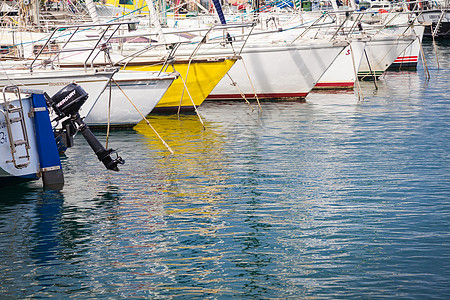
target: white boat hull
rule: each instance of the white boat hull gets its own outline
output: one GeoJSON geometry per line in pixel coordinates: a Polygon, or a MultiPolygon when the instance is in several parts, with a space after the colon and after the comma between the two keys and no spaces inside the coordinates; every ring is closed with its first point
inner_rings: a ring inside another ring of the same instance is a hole
{"type": "Polygon", "coordinates": [[[241,54],[242,60],[237,62],[228,73],[237,86],[233,86],[229,77],[225,76],[214,89],[207,99],[242,99],[241,92],[249,99],[255,98],[255,92],[259,98],[283,99],[302,98],[306,97],[320,78],[345,46],[344,44],[336,45],[329,43],[318,43],[318,44],[263,47],[252,45],[247,46],[241,54]]]}
{"type": "Polygon", "coordinates": [[[12,70],[0,75],[0,88],[13,84],[27,88],[44,90],[51,96],[70,83],[74,83],[78,84],[89,94],[89,98],[80,110],[80,115],[86,117],[85,122],[89,125],[108,125],[108,116],[110,125],[121,125],[136,124],[142,120],[142,115],[147,115],[156,105],[175,78],[175,76],[164,73],[157,77],[156,72],[124,71],[120,71],[113,76],[113,72],[99,72],[79,70],[65,70],[36,70],[31,73],[26,70],[12,70]],[[111,86],[111,105],[110,105],[109,89],[108,85],[111,75],[121,88],[120,90],[114,82],[111,86]],[[131,104],[128,98],[134,103],[131,104]]]}
{"type": "Polygon", "coordinates": [[[376,38],[366,43],[365,53],[360,65],[358,76],[361,79],[371,79],[375,77],[378,77],[386,71],[389,67],[404,50],[414,41],[415,37],[409,36],[399,37],[376,38]]]}
{"type": "Polygon", "coordinates": [[[397,70],[412,69],[416,69],[420,54],[420,50],[423,36],[425,30],[425,26],[421,25],[422,26],[414,26],[414,31],[417,35],[416,39],[396,58],[389,68],[389,70],[397,70]]]}
{"type": "Polygon", "coordinates": [[[357,79],[357,75],[364,51],[365,46],[365,42],[357,41],[357,40],[350,43],[338,56],[329,68],[320,79],[314,88],[317,89],[352,89],[357,79]]]}
{"type": "Polygon", "coordinates": [[[143,119],[142,115],[146,116],[152,111],[176,77],[172,75],[162,74],[161,77],[156,77],[156,72],[126,71],[119,71],[114,77],[115,82],[111,86],[111,105],[109,105],[109,86],[95,104],[95,98],[90,98],[82,108],[80,114],[86,116],[85,121],[88,125],[103,125],[108,124],[108,113],[110,116],[110,125],[117,125],[137,124],[143,119]]]}
{"type": "MultiPolygon", "coordinates": [[[[31,180],[39,178],[40,170],[39,155],[38,155],[36,139],[35,134],[34,136],[35,128],[32,119],[27,117],[24,120],[26,129],[28,133],[28,138],[30,149],[28,149],[29,161],[28,167],[16,168],[14,165],[10,145],[9,137],[6,125],[5,117],[4,113],[0,113],[0,182],[5,183],[14,180],[31,180]]],[[[25,163],[28,159],[23,158],[27,154],[24,147],[16,147],[16,151],[15,156],[19,165],[25,163]]],[[[17,137],[22,135],[22,128],[19,122],[11,123],[11,131],[13,136],[17,137]]],[[[23,98],[22,101],[24,115],[27,116],[30,112],[32,107],[30,98],[23,98]]],[[[14,106],[18,106],[18,100],[10,101],[14,106]]],[[[0,104],[0,110],[4,109],[0,104]]]]}

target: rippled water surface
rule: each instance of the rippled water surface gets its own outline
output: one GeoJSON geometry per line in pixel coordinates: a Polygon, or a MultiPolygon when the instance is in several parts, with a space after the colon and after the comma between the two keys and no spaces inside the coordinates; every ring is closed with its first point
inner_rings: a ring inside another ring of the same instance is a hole
{"type": "MultiPolygon", "coordinates": [[[[359,101],[353,92],[309,94],[306,103],[286,102],[262,102],[262,115],[240,102],[207,102],[199,109],[205,124],[205,131],[195,115],[169,116],[153,116],[148,119],[176,153],[171,156],[146,124],[140,124],[133,130],[112,132],[109,147],[118,148],[126,163],[117,174],[104,170],[82,137],[78,136],[63,162],[66,184],[62,192],[43,191],[40,181],[0,190],[0,295],[4,298],[199,298],[203,299],[362,298],[447,298],[450,293],[450,92],[450,43],[438,42],[439,71],[432,45],[428,42],[424,47],[431,79],[426,81],[422,63],[417,72],[390,72],[379,81],[377,91],[371,82],[360,83],[365,101],[359,101]]],[[[106,134],[97,131],[98,136],[104,143],[106,134]]]]}

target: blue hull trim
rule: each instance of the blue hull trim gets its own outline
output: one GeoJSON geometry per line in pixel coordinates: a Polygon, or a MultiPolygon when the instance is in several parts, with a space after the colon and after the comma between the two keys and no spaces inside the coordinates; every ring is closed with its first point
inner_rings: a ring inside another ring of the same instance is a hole
{"type": "Polygon", "coordinates": [[[56,144],[55,138],[51,124],[45,97],[43,94],[33,94],[32,99],[34,108],[39,110],[35,112],[34,120],[35,124],[36,143],[36,147],[38,151],[40,166],[42,174],[42,180],[45,187],[50,187],[56,189],[62,189],[64,181],[60,158],[58,148],[56,144]]]}

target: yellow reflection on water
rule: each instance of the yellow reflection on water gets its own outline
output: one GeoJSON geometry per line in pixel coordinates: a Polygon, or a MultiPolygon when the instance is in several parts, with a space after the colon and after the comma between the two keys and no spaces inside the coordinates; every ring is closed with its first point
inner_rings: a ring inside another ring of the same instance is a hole
{"type": "MultiPolygon", "coordinates": [[[[221,230],[226,226],[222,221],[227,212],[220,204],[224,201],[230,173],[226,168],[228,164],[225,145],[227,141],[225,131],[220,123],[204,122],[205,130],[196,115],[184,115],[179,118],[175,115],[152,115],[147,118],[151,124],[170,146],[175,153],[171,156],[151,128],[144,122],[140,123],[133,129],[143,137],[152,158],[152,166],[161,173],[162,189],[165,215],[176,221],[166,228],[159,231],[182,240],[203,241],[217,241],[221,230]]],[[[219,264],[223,258],[221,252],[215,242],[198,244],[196,242],[192,244],[178,243],[171,246],[167,249],[183,255],[167,256],[158,260],[162,270],[170,270],[166,276],[182,276],[189,277],[192,284],[164,285],[163,290],[172,290],[171,294],[181,293],[185,296],[194,296],[206,293],[213,294],[218,293],[222,294],[233,293],[229,290],[211,289],[202,288],[198,289],[192,286],[206,283],[211,280],[211,270],[207,266],[219,264]]]]}
{"type": "MultiPolygon", "coordinates": [[[[218,147],[223,144],[223,140],[224,136],[219,133],[220,126],[212,122],[203,121],[206,129],[204,130],[198,116],[193,114],[191,115],[187,114],[179,117],[176,115],[149,115],[147,119],[153,127],[166,141],[176,153],[175,157],[179,157],[188,153],[201,151],[205,152],[212,147],[218,147]]],[[[152,129],[143,120],[134,127],[135,131],[148,138],[147,143],[152,150],[159,149],[166,151],[152,129]]]]}
{"type": "MultiPolygon", "coordinates": [[[[179,117],[175,115],[152,115],[147,117],[152,126],[173,150],[174,154],[170,154],[151,128],[143,120],[133,128],[145,138],[144,142],[152,152],[158,154],[152,162],[159,170],[167,187],[165,191],[176,197],[190,198],[194,201],[217,201],[217,195],[223,188],[223,183],[227,178],[223,163],[226,158],[223,147],[226,141],[226,136],[221,131],[221,124],[205,121],[205,130],[200,122],[197,115],[183,115],[179,117]]],[[[179,210],[170,213],[184,213],[187,211],[179,210]]]]}

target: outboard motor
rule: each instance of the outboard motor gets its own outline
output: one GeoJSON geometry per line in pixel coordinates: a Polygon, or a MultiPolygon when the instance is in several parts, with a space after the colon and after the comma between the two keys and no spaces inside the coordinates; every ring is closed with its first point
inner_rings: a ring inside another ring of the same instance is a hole
{"type": "Polygon", "coordinates": [[[88,98],[88,95],[82,87],[74,83],[71,83],[59,91],[51,98],[46,94],[47,106],[52,107],[57,116],[53,121],[59,121],[66,118],[62,123],[62,131],[65,136],[65,144],[67,148],[73,146],[73,137],[77,131],[80,131],[99,159],[105,165],[107,169],[118,171],[117,164],[124,164],[124,160],[119,156],[114,159],[110,156],[116,150],[110,149],[105,149],[84,122],[79,114],[79,110],[88,98]]]}

